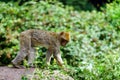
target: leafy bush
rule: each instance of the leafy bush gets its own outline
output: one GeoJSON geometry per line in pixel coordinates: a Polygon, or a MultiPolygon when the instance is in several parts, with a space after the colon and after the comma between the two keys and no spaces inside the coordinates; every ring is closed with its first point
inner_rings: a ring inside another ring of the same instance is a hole
{"type": "MultiPolygon", "coordinates": [[[[33,28],[36,29],[42,29],[50,31],[58,32],[63,31],[69,31],[71,34],[71,40],[67,46],[65,47],[61,47],[61,51],[63,59],[65,63],[65,66],[66,70],[60,70],[64,73],[66,73],[71,76],[76,80],[82,79],[83,80],[97,80],[101,79],[106,80],[113,80],[113,79],[117,80],[120,78],[119,67],[119,63],[120,61],[119,56],[120,48],[119,50],[120,43],[119,38],[120,40],[120,34],[117,27],[119,27],[119,21],[118,17],[119,13],[118,11],[120,6],[116,3],[108,4],[108,8],[104,9],[107,12],[99,12],[95,11],[89,12],[88,11],[84,12],[80,12],[74,11],[72,7],[65,6],[58,2],[52,3],[41,1],[39,2],[28,2],[21,6],[18,6],[18,5],[14,3],[6,3],[8,4],[1,2],[0,5],[1,5],[0,12],[0,60],[1,64],[5,64],[10,63],[11,59],[13,59],[17,53],[17,52],[19,48],[19,34],[21,31],[33,28]],[[115,11],[116,11],[114,15],[114,9],[115,11]],[[111,14],[108,13],[111,12],[111,14]],[[115,9],[114,8],[116,5],[115,9]]],[[[38,67],[42,68],[46,68],[45,61],[45,56],[44,52],[47,51],[43,48],[38,48],[37,57],[35,64],[38,67]]],[[[59,68],[54,60],[52,60],[52,64],[55,64],[49,67],[49,69],[54,70],[59,68]]]]}
{"type": "Polygon", "coordinates": [[[120,5],[120,1],[118,0],[117,0],[112,3],[107,5],[106,12],[106,16],[108,21],[114,26],[118,29],[120,28],[120,25],[119,27],[120,23],[120,18],[119,20],[120,12],[120,7],[119,9],[120,5]]]}

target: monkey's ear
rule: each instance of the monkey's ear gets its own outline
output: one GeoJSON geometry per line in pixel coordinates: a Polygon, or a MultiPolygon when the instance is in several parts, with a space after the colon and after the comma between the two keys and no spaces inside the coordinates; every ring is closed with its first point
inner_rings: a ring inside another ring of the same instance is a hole
{"type": "Polygon", "coordinates": [[[61,38],[68,41],[70,40],[70,33],[68,32],[61,32],[60,35],[61,38]]]}
{"type": "Polygon", "coordinates": [[[64,33],[65,32],[60,32],[60,35],[63,35],[64,33]]]}

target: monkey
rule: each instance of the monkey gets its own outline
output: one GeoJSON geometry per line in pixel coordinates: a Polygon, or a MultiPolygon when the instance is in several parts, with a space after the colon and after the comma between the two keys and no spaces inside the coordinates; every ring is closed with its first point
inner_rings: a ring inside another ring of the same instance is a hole
{"type": "Polygon", "coordinates": [[[48,31],[34,29],[30,29],[25,31],[24,31],[20,33],[19,39],[20,43],[20,49],[17,54],[15,58],[12,61],[13,66],[17,68],[24,68],[24,67],[20,65],[21,61],[23,61],[24,58],[28,57],[28,61],[27,62],[29,66],[33,66],[33,62],[35,58],[35,47],[40,46],[42,46],[46,48],[47,49],[46,56],[46,64],[49,65],[50,65],[51,58],[52,54],[53,56],[57,62],[58,64],[58,65],[62,66],[64,62],[63,61],[61,57],[60,50],[60,46],[65,46],[70,40],[70,33],[68,32],[59,32],[59,33],[48,31]]]}

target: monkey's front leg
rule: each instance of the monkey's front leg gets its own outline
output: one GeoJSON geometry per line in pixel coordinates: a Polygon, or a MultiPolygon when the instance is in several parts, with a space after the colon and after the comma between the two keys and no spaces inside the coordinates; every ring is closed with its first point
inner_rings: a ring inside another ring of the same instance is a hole
{"type": "Polygon", "coordinates": [[[46,59],[47,65],[51,65],[50,64],[52,53],[51,49],[50,48],[47,50],[46,59]]]}
{"type": "Polygon", "coordinates": [[[53,54],[54,57],[60,66],[62,66],[63,65],[63,61],[61,57],[60,51],[56,50],[55,51],[53,54]]]}

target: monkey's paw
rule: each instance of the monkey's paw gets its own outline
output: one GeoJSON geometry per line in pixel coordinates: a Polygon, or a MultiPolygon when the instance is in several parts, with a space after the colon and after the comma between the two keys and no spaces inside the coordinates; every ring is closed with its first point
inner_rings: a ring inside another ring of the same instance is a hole
{"type": "Polygon", "coordinates": [[[12,65],[16,68],[21,69],[25,69],[25,67],[21,65],[12,65]]]}
{"type": "Polygon", "coordinates": [[[13,67],[20,69],[24,69],[25,67],[21,65],[15,64],[12,63],[13,67]]]}

